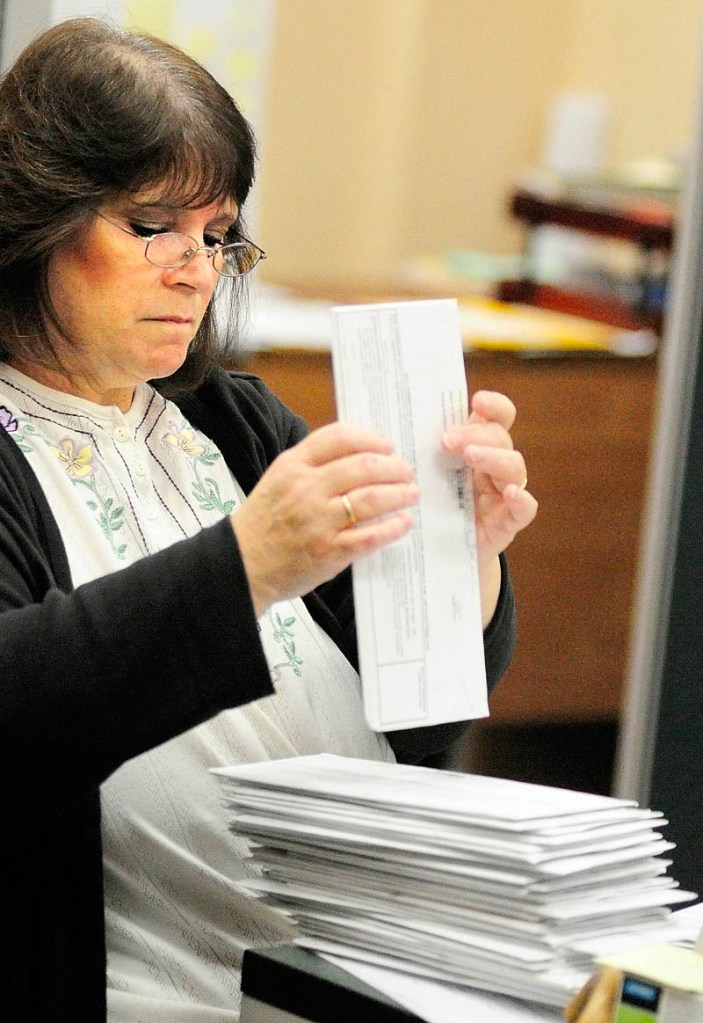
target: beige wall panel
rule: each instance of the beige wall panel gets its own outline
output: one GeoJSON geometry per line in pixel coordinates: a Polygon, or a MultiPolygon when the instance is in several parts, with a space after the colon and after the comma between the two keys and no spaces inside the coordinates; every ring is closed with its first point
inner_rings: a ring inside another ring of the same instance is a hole
{"type": "Polygon", "coordinates": [[[702,20],[699,0],[278,0],[266,134],[262,144],[260,237],[272,255],[262,271],[267,279],[282,283],[391,286],[408,258],[460,248],[502,253],[517,251],[522,233],[506,213],[509,192],[525,169],[540,162],[551,98],[566,90],[602,92],[608,99],[613,118],[606,151],[611,169],[637,157],[679,152],[690,138],[702,20]]]}
{"type": "Polygon", "coordinates": [[[406,121],[416,87],[418,36],[422,24],[423,0],[285,0],[278,4],[266,135],[262,149],[261,186],[261,243],[273,250],[267,276],[289,281],[332,278],[376,281],[395,258],[395,238],[406,214],[408,177],[403,144],[407,132],[406,121]]]}
{"type": "Polygon", "coordinates": [[[630,161],[653,156],[678,156],[688,148],[692,132],[703,31],[703,4],[697,0],[580,0],[574,6],[574,20],[570,58],[565,65],[564,88],[600,92],[609,99],[611,110],[608,165],[616,171],[630,161]]]}
{"type": "Polygon", "coordinates": [[[565,49],[560,44],[570,31],[572,0],[494,0],[490,3],[430,0],[423,49],[419,55],[423,84],[418,103],[414,160],[410,165],[412,205],[404,222],[404,252],[410,254],[432,248],[440,252],[454,248],[468,248],[494,252],[512,252],[518,243],[515,228],[506,215],[507,197],[519,173],[538,159],[542,141],[544,107],[564,76],[565,49]]]}

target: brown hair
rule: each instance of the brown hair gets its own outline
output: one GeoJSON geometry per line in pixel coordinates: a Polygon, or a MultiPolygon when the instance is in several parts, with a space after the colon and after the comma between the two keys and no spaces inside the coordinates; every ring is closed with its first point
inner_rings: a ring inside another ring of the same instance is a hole
{"type": "MultiPolygon", "coordinates": [[[[47,264],[53,252],[93,219],[104,202],[160,184],[171,200],[194,208],[232,197],[241,209],[254,178],[255,141],[250,127],[225,89],[198,63],[175,46],[148,35],[122,30],[94,18],[75,18],[55,26],[30,43],[0,81],[0,361],[20,355],[54,368],[61,366],[62,342],[70,344],[50,300],[47,284],[47,264]],[[48,334],[50,324],[62,340],[57,345],[48,334]]],[[[221,361],[236,338],[217,336],[212,302],[183,365],[165,386],[172,392],[194,388],[201,382],[213,360],[221,361]]],[[[220,278],[217,289],[228,289],[234,317],[239,310],[242,280],[220,278]]]]}

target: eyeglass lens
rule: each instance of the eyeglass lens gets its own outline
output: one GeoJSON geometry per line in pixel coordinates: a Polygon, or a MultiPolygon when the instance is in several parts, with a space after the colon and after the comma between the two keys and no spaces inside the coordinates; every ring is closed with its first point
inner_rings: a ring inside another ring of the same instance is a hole
{"type": "MultiPolygon", "coordinates": [[[[167,232],[153,236],[147,244],[146,253],[147,258],[156,265],[164,267],[174,267],[185,264],[197,250],[190,236],[172,232],[167,232]]],[[[262,257],[260,250],[250,242],[237,242],[213,250],[211,256],[215,270],[224,276],[240,276],[249,272],[259,261],[262,257]]]]}

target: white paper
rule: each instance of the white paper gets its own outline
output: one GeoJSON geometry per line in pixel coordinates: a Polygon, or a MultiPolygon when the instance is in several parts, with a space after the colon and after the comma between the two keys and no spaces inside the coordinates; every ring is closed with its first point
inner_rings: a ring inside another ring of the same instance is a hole
{"type": "Polygon", "coordinates": [[[241,341],[246,350],[263,351],[278,348],[329,351],[331,346],[332,322],[332,303],[324,300],[302,297],[257,279],[252,282],[249,298],[250,314],[241,341]]]}
{"type": "Polygon", "coordinates": [[[472,1019],[482,1023],[545,1023],[564,1019],[560,1009],[529,1005],[501,996],[441,983],[425,978],[335,956],[325,956],[336,964],[417,1014],[428,1023],[466,1023],[472,1019]]]}
{"type": "Polygon", "coordinates": [[[600,823],[606,810],[615,813],[620,818],[630,808],[640,813],[635,801],[596,794],[498,778],[378,761],[369,761],[323,753],[275,761],[265,761],[213,769],[212,773],[222,777],[229,788],[244,789],[249,787],[314,794],[316,798],[327,798],[338,801],[387,807],[416,814],[438,816],[448,813],[470,821],[485,820],[486,824],[500,820],[502,827],[528,827],[530,831],[548,824],[564,824],[571,815],[597,814],[600,823]]]}
{"type": "Polygon", "coordinates": [[[441,452],[442,431],[468,420],[468,401],[457,300],[423,301],[337,307],[333,309],[333,368],[339,420],[378,430],[393,440],[398,454],[414,464],[421,495],[413,529],[405,538],[354,564],[353,578],[361,673],[366,714],[370,727],[381,731],[483,717],[488,714],[472,489],[461,459],[441,452]]]}
{"type": "Polygon", "coordinates": [[[458,985],[498,992],[547,1005],[563,1005],[586,980],[600,951],[638,941],[647,933],[665,933],[673,916],[669,907],[694,898],[665,873],[671,862],[660,857],[673,846],[656,831],[667,822],[660,813],[640,808],[633,801],[468,774],[318,754],[313,756],[216,769],[231,815],[231,831],[249,841],[251,877],[238,887],[285,914],[297,928],[297,943],[318,952],[338,955],[458,985]]]}

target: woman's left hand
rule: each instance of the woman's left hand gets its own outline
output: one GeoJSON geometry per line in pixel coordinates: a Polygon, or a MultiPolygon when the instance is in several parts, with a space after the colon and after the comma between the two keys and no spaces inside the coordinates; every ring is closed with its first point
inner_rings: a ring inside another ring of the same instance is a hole
{"type": "Polygon", "coordinates": [[[465,426],[453,427],[445,433],[442,442],[445,450],[462,456],[465,464],[472,472],[479,565],[485,626],[491,618],[497,599],[500,585],[499,554],[507,548],[519,531],[529,525],[535,517],[538,505],[533,495],[526,489],[527,471],[523,455],[515,450],[510,432],[516,417],[516,408],[510,399],[500,393],[483,390],[473,394],[469,421],[465,426]]]}

